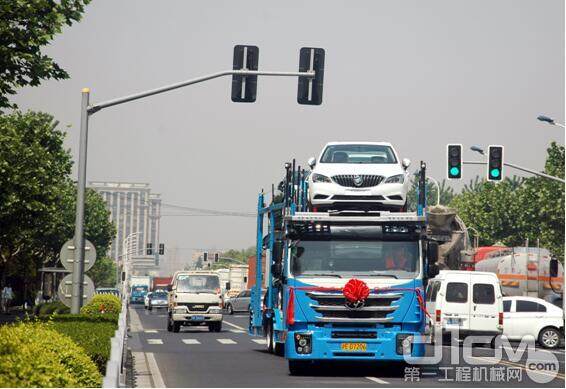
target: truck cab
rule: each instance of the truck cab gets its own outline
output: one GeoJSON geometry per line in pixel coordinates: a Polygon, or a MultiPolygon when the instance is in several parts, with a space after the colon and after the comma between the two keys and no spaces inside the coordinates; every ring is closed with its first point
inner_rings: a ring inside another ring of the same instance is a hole
{"type": "Polygon", "coordinates": [[[210,332],[220,332],[222,325],[222,300],[219,276],[215,271],[180,271],[175,273],[168,294],[168,322],[167,327],[168,331],[179,332],[182,326],[207,325],[210,332]]]}

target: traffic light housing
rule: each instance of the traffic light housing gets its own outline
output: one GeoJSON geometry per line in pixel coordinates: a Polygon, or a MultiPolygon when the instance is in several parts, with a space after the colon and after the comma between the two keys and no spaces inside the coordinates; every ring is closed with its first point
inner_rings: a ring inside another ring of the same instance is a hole
{"type": "Polygon", "coordinates": [[[204,262],[208,261],[208,252],[204,252],[203,255],[203,261],[206,261],[204,262]]]}
{"type": "Polygon", "coordinates": [[[219,255],[220,254],[216,253],[214,255],[214,262],[218,262],[219,260],[219,255]]]}
{"type": "Polygon", "coordinates": [[[160,243],[159,246],[159,255],[164,255],[165,247],[163,243],[160,243]]]}
{"type": "Polygon", "coordinates": [[[315,78],[302,76],[298,77],[298,86],[297,103],[305,105],[319,105],[322,103],[324,71],[325,50],[321,48],[304,47],[300,49],[299,70],[301,72],[315,71],[315,78]]]}
{"type": "MultiPolygon", "coordinates": [[[[256,101],[257,89],[257,75],[232,75],[232,85],[231,98],[233,102],[239,102],[252,103],[256,101]]],[[[233,63],[233,70],[248,70],[257,71],[258,69],[259,50],[257,46],[241,45],[236,45],[234,48],[233,63]]]]}
{"type": "Polygon", "coordinates": [[[146,246],[146,255],[152,255],[153,253],[153,244],[151,243],[147,243],[146,246]]]}
{"type": "Polygon", "coordinates": [[[488,164],[487,179],[490,181],[501,181],[503,174],[503,157],[504,147],[499,145],[490,145],[488,149],[488,164]]]}
{"type": "Polygon", "coordinates": [[[447,144],[447,158],[448,162],[447,173],[447,179],[461,179],[462,175],[462,144],[447,144]]]}

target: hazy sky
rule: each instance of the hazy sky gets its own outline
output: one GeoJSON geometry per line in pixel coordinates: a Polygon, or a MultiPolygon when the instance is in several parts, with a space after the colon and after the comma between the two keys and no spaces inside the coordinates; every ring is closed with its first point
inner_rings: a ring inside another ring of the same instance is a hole
{"type": "MultiPolygon", "coordinates": [[[[283,163],[295,156],[302,166],[328,141],[343,140],[392,141],[402,157],[411,158],[414,170],[420,159],[427,161],[430,174],[440,180],[445,174],[445,147],[452,142],[470,145],[504,144],[507,161],[542,170],[547,146],[552,139],[564,144],[564,135],[557,127],[545,126],[535,120],[541,112],[564,121],[564,0],[494,1],[284,1],[95,1],[88,6],[83,20],[58,36],[46,51],[71,74],[71,80],[47,82],[40,87],[23,89],[15,100],[21,108],[48,111],[69,128],[67,144],[77,155],[81,88],[90,86],[92,102],[96,102],[230,68],[234,44],[254,44],[260,47],[260,70],[296,71],[300,46],[323,47],[326,51],[324,101],[322,106],[301,106],[296,103],[297,79],[260,77],[256,104],[238,104],[230,102],[230,78],[224,78],[101,111],[91,118],[87,179],[149,182],[166,203],[225,210],[255,211],[258,191],[281,179],[283,163]]],[[[255,244],[255,219],[227,217],[163,217],[162,239],[168,247],[245,247],[255,244]]],[[[479,166],[464,166],[464,182],[484,172],[479,166]]],[[[466,150],[467,159],[480,157],[466,150]]],[[[189,249],[178,254],[191,255],[189,249]]]]}

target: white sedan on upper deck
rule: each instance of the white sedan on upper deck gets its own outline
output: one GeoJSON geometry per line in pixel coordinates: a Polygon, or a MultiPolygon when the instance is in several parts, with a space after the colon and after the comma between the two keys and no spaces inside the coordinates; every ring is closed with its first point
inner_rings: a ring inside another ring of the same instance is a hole
{"type": "Polygon", "coordinates": [[[407,158],[400,161],[396,152],[390,143],[384,142],[330,142],[324,148],[318,159],[312,157],[309,161],[312,171],[308,179],[309,191],[309,201],[313,210],[322,211],[332,209],[392,210],[397,211],[405,209],[409,182],[407,169],[411,163],[407,158]]]}

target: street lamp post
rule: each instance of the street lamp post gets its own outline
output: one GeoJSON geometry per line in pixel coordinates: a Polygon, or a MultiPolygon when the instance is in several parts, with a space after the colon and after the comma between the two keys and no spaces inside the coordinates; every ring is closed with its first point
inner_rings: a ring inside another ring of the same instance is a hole
{"type": "Polygon", "coordinates": [[[122,104],[206,81],[226,76],[267,76],[290,77],[304,77],[310,81],[315,79],[317,72],[313,70],[294,72],[262,71],[242,69],[240,70],[227,70],[172,84],[95,104],[89,105],[90,91],[89,87],[82,89],[82,96],[79,149],[79,160],[76,209],[76,216],[74,242],[76,249],[76,254],[73,271],[71,313],[78,314],[82,305],[83,299],[84,261],[84,212],[86,181],[87,148],[88,140],[88,124],[90,116],[102,109],[122,104]]]}
{"type": "Polygon", "coordinates": [[[437,198],[436,205],[439,206],[440,204],[440,186],[437,180],[434,178],[430,176],[426,178],[430,179],[433,183],[434,183],[437,189],[437,198]]]}
{"type": "Polygon", "coordinates": [[[558,123],[552,118],[549,117],[545,115],[539,115],[537,118],[539,121],[547,123],[550,125],[552,125],[557,126],[562,128],[566,128],[564,124],[558,123]]]}

